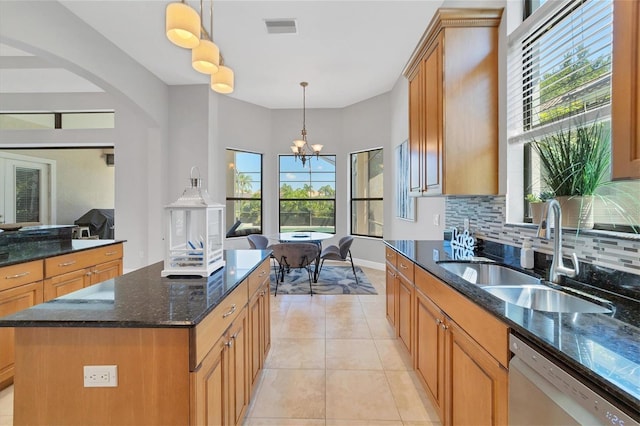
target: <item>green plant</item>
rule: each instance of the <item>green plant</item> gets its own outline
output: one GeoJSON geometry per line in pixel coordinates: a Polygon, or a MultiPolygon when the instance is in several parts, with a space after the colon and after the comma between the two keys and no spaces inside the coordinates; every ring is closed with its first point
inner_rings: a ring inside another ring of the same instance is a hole
{"type": "Polygon", "coordinates": [[[527,201],[530,203],[541,202],[541,201],[540,197],[536,194],[530,193],[525,196],[526,201],[527,201]]]}
{"type": "Polygon", "coordinates": [[[598,187],[607,182],[611,158],[608,135],[604,130],[603,123],[595,122],[590,124],[578,123],[575,128],[561,129],[556,133],[547,136],[540,140],[533,140],[532,145],[535,152],[539,155],[543,170],[542,178],[546,186],[557,196],[576,196],[593,195],[598,187]]]}
{"type": "Polygon", "coordinates": [[[525,196],[526,201],[530,203],[543,202],[545,202],[555,197],[554,193],[550,191],[544,191],[539,194],[530,193],[525,196]]]}

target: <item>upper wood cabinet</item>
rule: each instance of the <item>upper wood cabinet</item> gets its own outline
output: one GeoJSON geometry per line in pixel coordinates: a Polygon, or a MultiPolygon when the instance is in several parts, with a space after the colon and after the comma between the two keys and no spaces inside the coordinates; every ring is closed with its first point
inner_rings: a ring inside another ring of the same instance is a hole
{"type": "Polygon", "coordinates": [[[439,9],[420,41],[403,73],[409,81],[409,140],[410,162],[410,192],[414,195],[455,195],[498,194],[498,29],[503,9],[439,9]]]}
{"type": "Polygon", "coordinates": [[[612,116],[613,179],[619,179],[640,178],[640,32],[640,5],[639,1],[618,0],[614,1],[613,45],[612,116]]]}

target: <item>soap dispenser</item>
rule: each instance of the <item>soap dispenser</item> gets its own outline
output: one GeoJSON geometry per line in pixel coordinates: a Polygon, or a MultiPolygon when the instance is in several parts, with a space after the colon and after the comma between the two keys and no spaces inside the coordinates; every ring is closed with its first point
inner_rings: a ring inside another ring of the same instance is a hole
{"type": "Polygon", "coordinates": [[[520,253],[520,264],[522,268],[529,269],[533,269],[534,265],[534,251],[532,247],[531,240],[525,239],[522,244],[522,247],[520,253]]]}

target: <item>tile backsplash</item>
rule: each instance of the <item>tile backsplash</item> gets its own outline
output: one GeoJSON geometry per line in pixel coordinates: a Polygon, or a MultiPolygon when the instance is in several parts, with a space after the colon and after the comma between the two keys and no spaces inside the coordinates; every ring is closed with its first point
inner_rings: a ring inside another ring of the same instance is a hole
{"type": "MultiPolygon", "coordinates": [[[[451,196],[446,198],[446,211],[445,224],[446,228],[457,227],[463,227],[464,219],[469,219],[471,232],[483,239],[520,247],[524,239],[532,239],[534,251],[552,254],[553,240],[546,240],[537,238],[537,227],[533,225],[520,225],[506,224],[506,201],[505,196],[451,196]]],[[[590,231],[586,233],[577,233],[564,231],[563,236],[563,247],[565,255],[575,252],[581,261],[595,265],[640,275],[640,236],[634,235],[626,236],[604,231],[590,231]]]]}

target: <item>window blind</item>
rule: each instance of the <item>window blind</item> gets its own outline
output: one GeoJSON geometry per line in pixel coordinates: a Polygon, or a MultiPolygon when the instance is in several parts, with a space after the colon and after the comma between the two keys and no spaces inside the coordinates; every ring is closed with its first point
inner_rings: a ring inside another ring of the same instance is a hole
{"type": "Polygon", "coordinates": [[[546,3],[530,16],[519,31],[510,36],[508,52],[508,98],[507,105],[508,135],[510,143],[526,142],[545,134],[550,125],[572,120],[576,115],[583,114],[586,121],[605,118],[610,114],[611,80],[612,15],[613,5],[611,0],[563,0],[546,3]]]}

